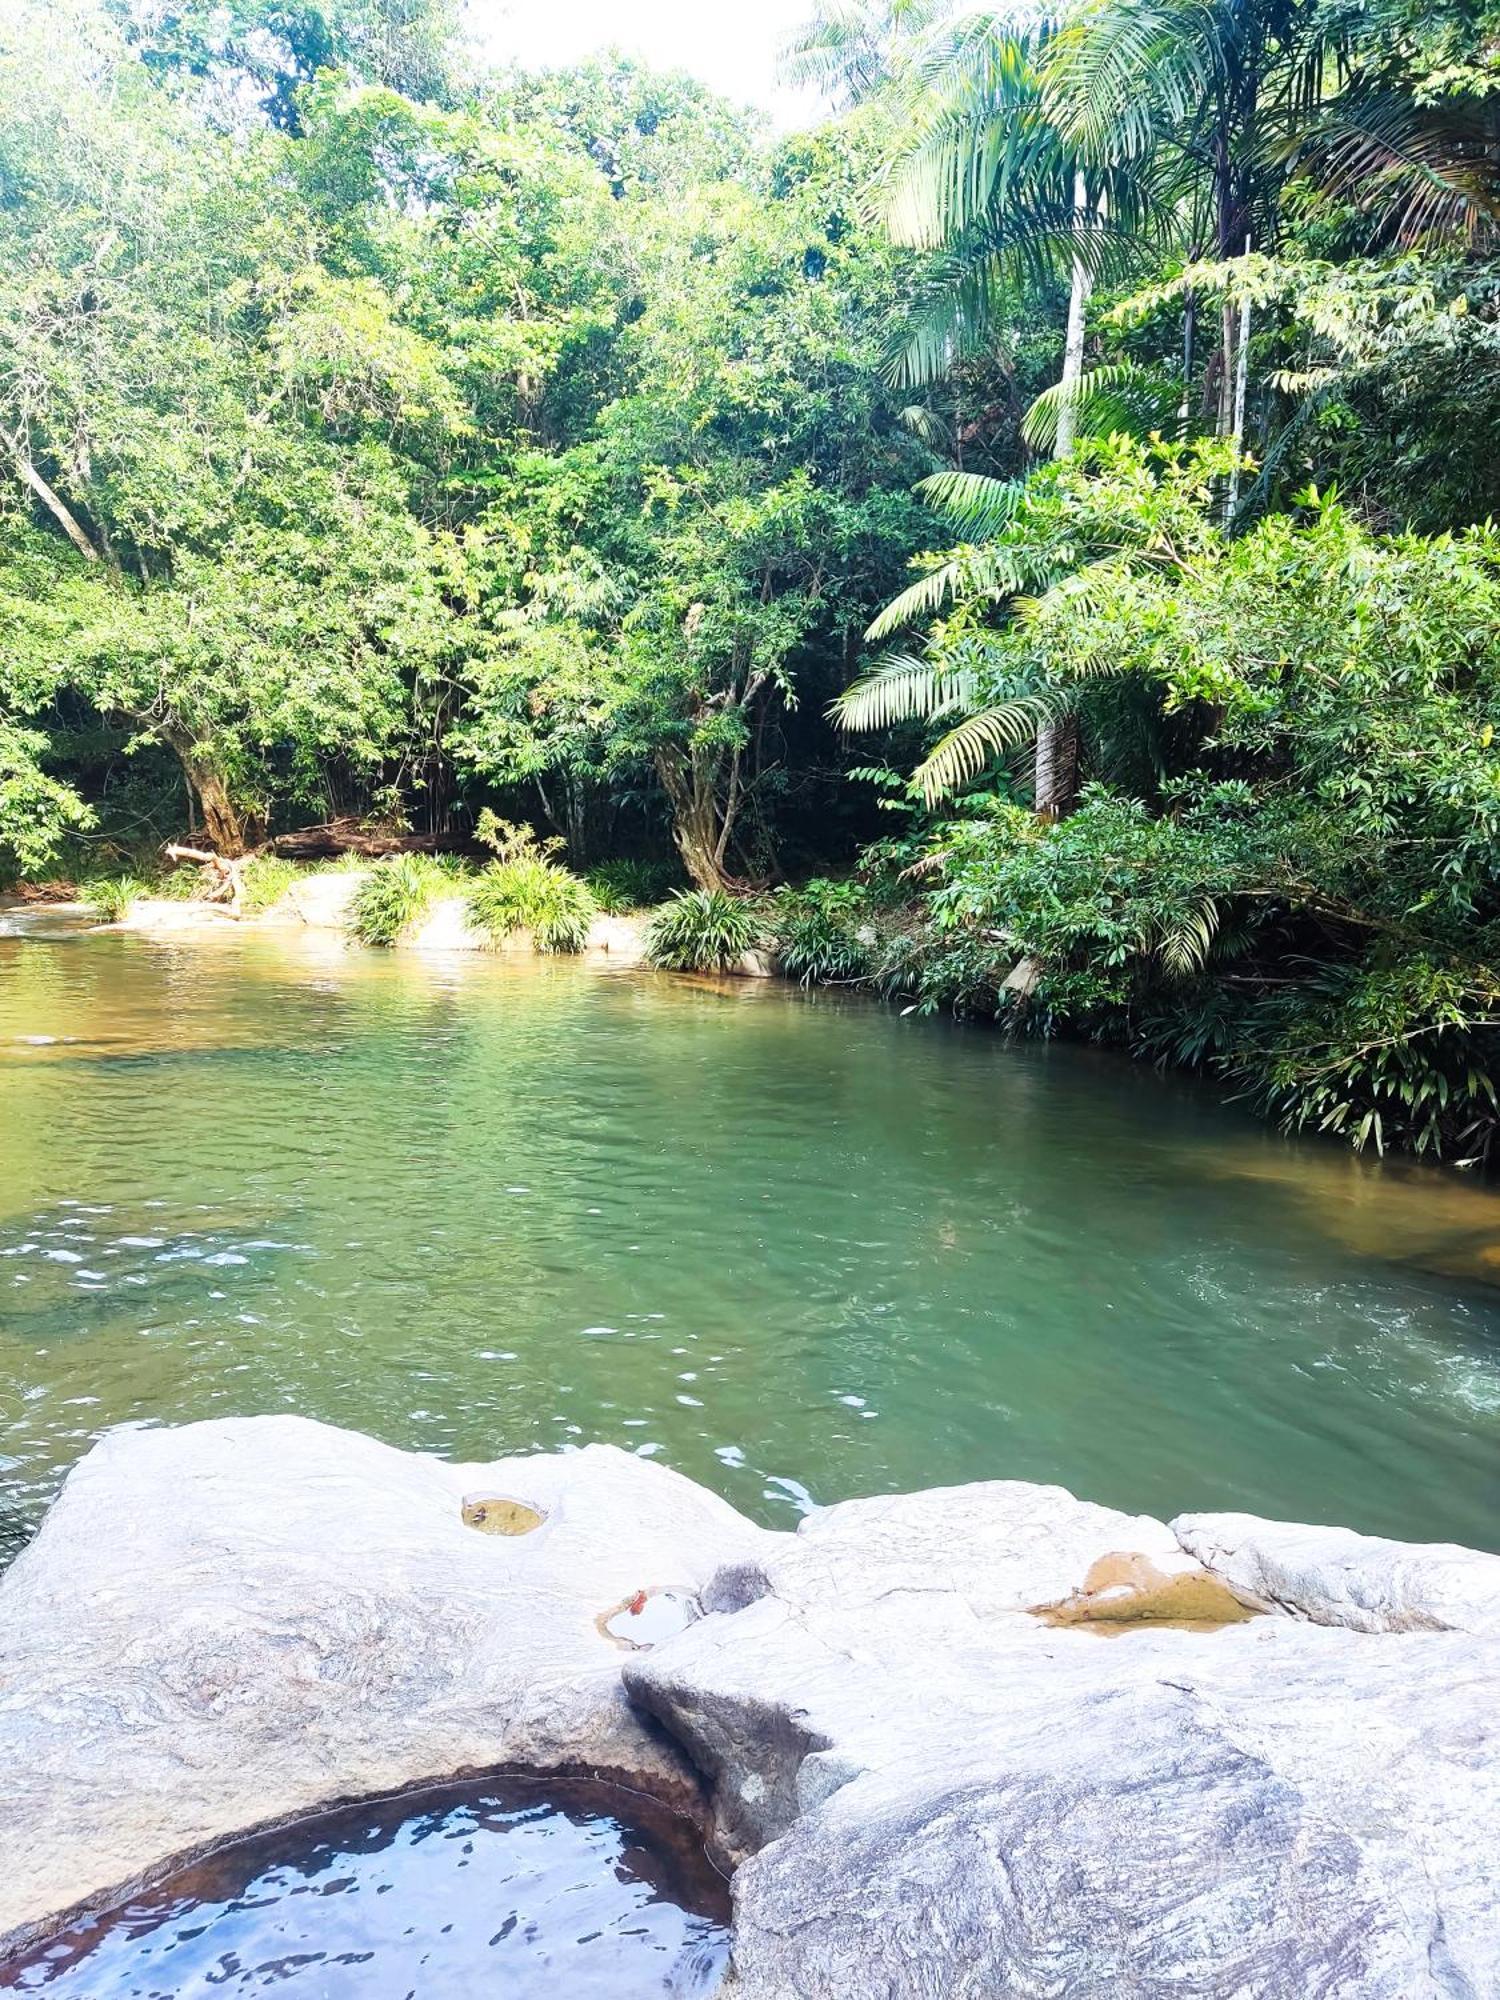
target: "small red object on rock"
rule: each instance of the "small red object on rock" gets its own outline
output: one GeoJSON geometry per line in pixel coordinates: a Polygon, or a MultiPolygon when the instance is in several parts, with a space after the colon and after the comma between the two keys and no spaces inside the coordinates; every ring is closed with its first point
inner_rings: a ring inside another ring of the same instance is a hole
{"type": "Polygon", "coordinates": [[[644,1611],[647,1601],[647,1592],[643,1589],[637,1592],[628,1602],[626,1608],[631,1615],[638,1616],[644,1611]]]}

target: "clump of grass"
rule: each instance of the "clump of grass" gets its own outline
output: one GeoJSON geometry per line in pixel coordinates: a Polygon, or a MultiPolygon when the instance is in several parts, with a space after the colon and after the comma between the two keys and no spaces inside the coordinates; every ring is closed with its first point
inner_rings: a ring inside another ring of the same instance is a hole
{"type": "Polygon", "coordinates": [[[247,914],[256,914],[269,908],[281,899],[301,878],[303,871],[294,863],[279,856],[257,855],[250,859],[242,872],[242,909],[247,914]]]}
{"type": "Polygon", "coordinates": [[[681,884],[680,870],[670,861],[624,858],[606,861],[587,871],[584,878],[599,908],[607,914],[622,914],[646,908],[658,903],[681,884]]]}
{"type": "Polygon", "coordinates": [[[133,902],[144,893],[145,885],[136,877],[126,874],[96,878],[83,883],[80,897],[87,905],[95,920],[102,923],[118,923],[126,917],[133,902]]]}
{"type": "Polygon", "coordinates": [[[371,945],[390,945],[425,914],[433,898],[452,882],[454,872],[423,853],[403,853],[389,856],[376,863],[359,884],[350,900],[349,925],[358,941],[371,945]]]}
{"type": "Polygon", "coordinates": [[[737,964],[745,954],[762,948],[767,940],[767,925],[758,904],[717,890],[696,889],[676,892],[653,916],[645,929],[644,948],[649,963],[663,969],[702,971],[725,970],[737,964]]]}
{"type": "Polygon", "coordinates": [[[202,866],[194,863],[180,863],[153,882],[151,894],[162,899],[176,901],[192,901],[204,886],[202,866]]]}
{"type": "Polygon", "coordinates": [[[541,841],[530,827],[503,821],[487,808],[476,823],[476,837],[494,850],[496,858],[476,876],[466,899],[469,924],[496,943],[516,930],[529,930],[536,950],[549,953],[581,952],[598,907],[586,882],[553,858],[563,843],[555,838],[541,841]]]}
{"type": "Polygon", "coordinates": [[[538,855],[507,862],[496,860],[480,872],[469,891],[467,907],[470,924],[496,942],[516,930],[529,931],[538,952],[566,953],[583,951],[597,907],[586,883],[567,869],[538,855]]]}

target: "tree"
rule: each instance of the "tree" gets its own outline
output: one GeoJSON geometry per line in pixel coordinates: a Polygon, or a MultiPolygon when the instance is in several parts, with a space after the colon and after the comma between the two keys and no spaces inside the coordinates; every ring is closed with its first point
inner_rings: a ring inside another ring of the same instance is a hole
{"type": "Polygon", "coordinates": [[[788,141],[757,182],[717,178],[679,189],[670,207],[642,200],[626,212],[628,254],[641,282],[620,344],[627,388],[601,412],[594,433],[545,465],[530,457],[492,520],[491,545],[525,555],[488,594],[507,608],[494,655],[477,676],[460,743],[482,773],[540,782],[569,837],[579,831],[578,785],[659,794],[685,867],[700,886],[742,888],[776,869],[776,804],[788,785],[785,722],[809,688],[830,691],[844,675],[853,637],[899,567],[916,513],[890,489],[892,471],[920,460],[877,369],[893,289],[890,256],[858,226],[856,140],[788,141]],[[576,800],[565,821],[555,809],[560,790],[576,800]]]}

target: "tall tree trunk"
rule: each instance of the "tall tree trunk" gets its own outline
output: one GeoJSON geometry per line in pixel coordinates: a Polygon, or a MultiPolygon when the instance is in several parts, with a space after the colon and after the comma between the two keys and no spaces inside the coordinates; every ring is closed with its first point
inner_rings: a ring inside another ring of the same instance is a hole
{"type": "MultiPolygon", "coordinates": [[[[1066,816],[1076,801],[1078,789],[1078,729],[1074,717],[1044,723],[1035,742],[1034,801],[1037,814],[1054,819],[1066,816]]],[[[1063,457],[1073,448],[1077,430],[1076,390],[1083,372],[1086,308],[1092,282],[1084,257],[1074,255],[1061,383],[1065,392],[1060,405],[1054,456],[1063,457]]],[[[1075,173],[1074,188],[1075,231],[1082,233],[1088,218],[1088,190],[1082,171],[1075,173]]]]}
{"type": "MultiPolygon", "coordinates": [[[[1055,455],[1061,457],[1070,451],[1076,438],[1077,414],[1071,392],[1075,392],[1083,371],[1086,307],[1091,288],[1091,276],[1082,254],[1074,254],[1061,381],[1065,393],[1059,408],[1055,455]]],[[[1084,174],[1075,172],[1074,193],[1075,234],[1081,235],[1086,227],[1088,216],[1088,193],[1084,174]]]]}
{"type": "MultiPolygon", "coordinates": [[[[1238,459],[1243,446],[1248,382],[1248,353],[1251,317],[1251,301],[1247,290],[1241,301],[1235,357],[1231,425],[1230,434],[1237,460],[1230,474],[1225,505],[1225,524],[1232,522],[1238,503],[1240,473],[1238,459]]],[[[1251,247],[1248,236],[1244,247],[1247,258],[1251,247]]]]}
{"type": "Polygon", "coordinates": [[[734,892],[746,886],[730,874],[724,862],[733,828],[734,807],[721,813],[717,788],[717,754],[697,749],[687,753],[675,746],[664,746],[655,753],[656,770],[671,811],[673,838],[690,878],[701,889],[734,892]]]}
{"type": "Polygon", "coordinates": [[[1045,724],[1038,733],[1035,756],[1035,809],[1038,815],[1055,820],[1067,815],[1076,803],[1078,792],[1079,741],[1077,719],[1071,715],[1045,724]]]}
{"type": "Polygon", "coordinates": [[[188,732],[176,728],[166,731],[167,740],[180,760],[188,787],[197,800],[204,834],[215,851],[228,858],[243,855],[263,830],[257,821],[242,812],[233,800],[221,774],[203,755],[200,746],[188,732]]]}

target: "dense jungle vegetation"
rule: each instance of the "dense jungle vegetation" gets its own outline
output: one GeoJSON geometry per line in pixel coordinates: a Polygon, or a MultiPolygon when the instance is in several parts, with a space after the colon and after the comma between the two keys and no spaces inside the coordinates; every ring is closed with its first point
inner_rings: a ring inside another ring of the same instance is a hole
{"type": "MultiPolygon", "coordinates": [[[[1082,0],[1047,19],[828,0],[786,55],[829,105],[816,128],[779,137],[690,81],[614,59],[536,76],[485,66],[441,0],[7,2],[0,41],[0,857],[9,878],[144,872],[172,836],[240,855],[312,821],[400,828],[450,852],[496,855],[467,892],[485,924],[536,920],[566,949],[594,906],[681,891],[654,926],[664,963],[721,963],[759,946],[799,979],[858,982],[905,1003],[996,1015],[1018,1031],[1082,1034],[1215,1074],[1286,1122],[1478,1162],[1500,1127],[1500,430],[1500,51],[1496,18],[1465,0],[1082,0]]],[[[422,856],[362,891],[377,936],[438,865],[422,856]]]]}

